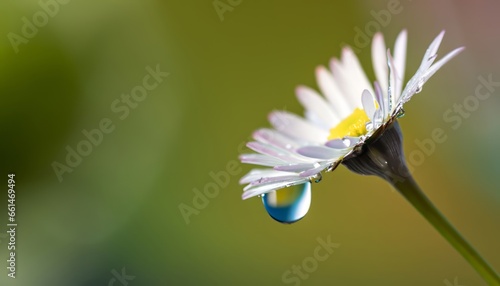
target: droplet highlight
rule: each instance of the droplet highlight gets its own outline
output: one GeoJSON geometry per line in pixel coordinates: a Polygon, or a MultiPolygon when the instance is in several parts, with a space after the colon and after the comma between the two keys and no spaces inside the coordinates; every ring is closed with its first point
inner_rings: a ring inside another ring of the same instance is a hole
{"type": "Polygon", "coordinates": [[[313,178],[315,183],[318,183],[322,181],[322,175],[321,173],[317,173],[313,178]]]}
{"type": "Polygon", "coordinates": [[[262,195],[262,201],[266,210],[271,217],[275,220],[282,223],[289,224],[296,222],[304,217],[307,213],[310,207],[311,201],[311,182],[307,182],[305,183],[288,187],[262,195]]]}
{"type": "Polygon", "coordinates": [[[366,130],[368,131],[372,131],[374,129],[374,125],[373,122],[369,121],[371,122],[367,122],[365,125],[366,130]]]}
{"type": "Polygon", "coordinates": [[[400,108],[397,113],[396,116],[397,118],[401,118],[405,116],[405,110],[402,108],[400,108]]]}
{"type": "Polygon", "coordinates": [[[345,137],[342,139],[343,144],[347,147],[349,147],[351,144],[351,140],[345,137]]]}

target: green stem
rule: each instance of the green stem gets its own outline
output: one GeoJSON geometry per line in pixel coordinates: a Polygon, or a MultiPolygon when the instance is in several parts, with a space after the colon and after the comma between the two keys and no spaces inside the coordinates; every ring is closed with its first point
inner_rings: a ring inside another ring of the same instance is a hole
{"type": "Polygon", "coordinates": [[[411,176],[410,176],[402,180],[396,180],[392,181],[393,185],[434,227],[477,271],[489,285],[500,286],[500,278],[495,271],[463,237],[454,228],[425,195],[411,176]]]}
{"type": "Polygon", "coordinates": [[[398,121],[395,121],[390,124],[382,126],[373,136],[371,140],[367,141],[363,146],[350,156],[345,158],[342,163],[353,172],[365,175],[376,175],[388,181],[420,212],[449,243],[470,263],[489,285],[500,286],[500,279],[498,275],[478,253],[461,236],[436,208],[422,192],[412,177],[405,162],[402,144],[403,138],[398,121]]]}

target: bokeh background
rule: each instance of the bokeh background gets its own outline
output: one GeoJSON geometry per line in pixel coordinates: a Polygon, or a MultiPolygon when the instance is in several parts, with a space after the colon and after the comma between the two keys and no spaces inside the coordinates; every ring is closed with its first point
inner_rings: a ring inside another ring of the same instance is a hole
{"type": "Polygon", "coordinates": [[[314,69],[340,53],[342,43],[357,46],[361,62],[373,80],[369,47],[356,45],[356,27],[364,31],[367,26],[381,30],[390,48],[400,30],[406,28],[409,34],[406,79],[416,70],[429,43],[443,29],[447,30],[439,55],[463,44],[468,49],[438,72],[406,108],[406,116],[400,121],[404,132],[406,154],[419,148],[414,141],[429,138],[434,128],[443,128],[448,138],[413,171],[417,180],[434,203],[494,267],[500,270],[500,195],[499,191],[500,89],[478,106],[455,131],[443,118],[444,112],[474,93],[480,76],[500,81],[499,3],[495,1],[299,1],[220,1],[233,8],[218,16],[212,0],[197,1],[151,0],[61,1],[58,12],[15,52],[8,38],[9,32],[22,35],[23,17],[30,19],[42,8],[38,0],[0,1],[0,90],[1,174],[5,181],[0,202],[0,229],[4,232],[7,221],[7,173],[16,172],[18,236],[17,279],[6,277],[7,238],[0,236],[0,285],[285,285],[281,275],[313,254],[318,237],[341,244],[301,285],[486,285],[478,275],[404,199],[379,178],[358,176],[341,167],[315,185],[310,213],[297,224],[282,225],[269,218],[258,198],[242,202],[238,179],[252,167],[237,164],[228,184],[186,220],[179,209],[184,204],[193,208],[194,188],[200,190],[214,180],[209,174],[223,171],[234,162],[254,128],[269,126],[265,117],[272,109],[284,109],[301,114],[302,110],[294,96],[294,88],[301,83],[316,88],[314,69]],[[51,164],[64,163],[68,145],[74,149],[83,138],[82,130],[97,129],[102,118],[112,119],[115,129],[59,183],[51,164]],[[147,67],[157,67],[171,74],[122,120],[111,109],[111,103],[142,83],[147,67]],[[374,15],[394,4],[402,11],[380,25],[374,15]],[[122,271],[136,278],[120,283],[115,276],[122,271]]]}

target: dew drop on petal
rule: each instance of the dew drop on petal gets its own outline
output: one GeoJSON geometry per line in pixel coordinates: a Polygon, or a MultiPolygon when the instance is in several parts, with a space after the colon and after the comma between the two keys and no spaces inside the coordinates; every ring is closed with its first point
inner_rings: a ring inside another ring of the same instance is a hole
{"type": "Polygon", "coordinates": [[[392,110],[392,99],[393,95],[392,94],[392,89],[390,85],[388,88],[388,109],[391,110],[392,110]]]}
{"type": "Polygon", "coordinates": [[[322,175],[323,174],[320,173],[316,174],[313,178],[315,183],[317,183],[321,182],[322,178],[322,175]]]}
{"type": "Polygon", "coordinates": [[[365,126],[366,130],[368,131],[372,131],[374,128],[373,122],[367,122],[365,126]]]}
{"type": "Polygon", "coordinates": [[[424,83],[424,81],[422,80],[420,80],[417,85],[415,92],[416,93],[420,93],[422,90],[424,83]]]}
{"type": "Polygon", "coordinates": [[[350,139],[346,138],[343,138],[342,140],[343,144],[347,147],[350,146],[351,142],[350,139]]]}
{"type": "Polygon", "coordinates": [[[310,181],[305,183],[288,187],[262,195],[262,200],[265,208],[269,215],[275,220],[279,222],[288,224],[296,222],[304,217],[307,213],[311,203],[311,185],[310,181]]]}
{"type": "Polygon", "coordinates": [[[402,108],[400,108],[397,113],[396,116],[397,118],[401,118],[405,116],[405,110],[402,108]]]}

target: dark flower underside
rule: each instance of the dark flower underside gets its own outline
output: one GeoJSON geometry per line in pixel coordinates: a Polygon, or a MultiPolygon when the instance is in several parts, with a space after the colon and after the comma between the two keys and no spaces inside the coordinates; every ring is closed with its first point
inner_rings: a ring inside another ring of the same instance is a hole
{"type": "Polygon", "coordinates": [[[407,167],[402,146],[403,138],[398,122],[395,121],[391,124],[386,125],[375,133],[362,147],[342,162],[347,168],[356,173],[364,175],[375,175],[386,180],[406,198],[435,228],[477,271],[489,285],[500,285],[500,279],[497,273],[488,264],[460,234],[453,227],[418,187],[407,167]]]}

